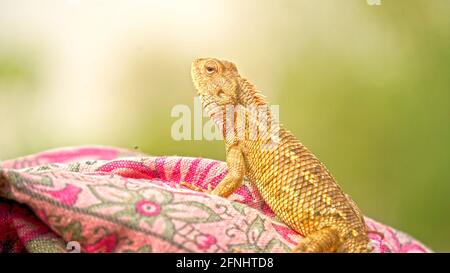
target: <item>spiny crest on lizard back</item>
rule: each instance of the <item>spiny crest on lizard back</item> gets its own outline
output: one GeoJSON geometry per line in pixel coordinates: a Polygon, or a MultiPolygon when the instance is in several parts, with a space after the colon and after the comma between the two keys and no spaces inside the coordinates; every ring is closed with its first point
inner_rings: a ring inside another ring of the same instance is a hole
{"type": "Polygon", "coordinates": [[[231,62],[223,60],[219,60],[214,58],[200,58],[193,61],[192,69],[191,72],[194,84],[205,106],[212,103],[220,106],[231,105],[235,106],[239,104],[245,106],[254,105],[258,106],[267,104],[263,95],[249,82],[245,79],[241,78],[235,65],[231,62]]]}

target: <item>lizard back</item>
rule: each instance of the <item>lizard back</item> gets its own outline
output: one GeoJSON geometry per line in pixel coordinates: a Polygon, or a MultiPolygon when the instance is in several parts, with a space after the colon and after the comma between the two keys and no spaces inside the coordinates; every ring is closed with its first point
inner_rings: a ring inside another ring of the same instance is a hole
{"type": "Polygon", "coordinates": [[[288,131],[280,126],[279,131],[279,143],[271,148],[264,148],[265,141],[243,141],[239,143],[245,152],[246,172],[248,178],[255,184],[264,200],[280,219],[302,235],[308,235],[318,230],[331,226],[337,227],[340,236],[350,243],[345,248],[360,251],[367,246],[368,240],[363,216],[352,200],[345,194],[322,163],[288,131]]]}
{"type": "Polygon", "coordinates": [[[242,78],[238,80],[240,90],[238,101],[242,106],[235,109],[233,133],[241,132],[240,138],[230,137],[225,133],[226,146],[238,145],[243,152],[246,168],[246,174],[250,181],[254,183],[264,200],[279,218],[289,226],[301,234],[306,236],[324,228],[335,227],[345,245],[341,246],[345,251],[356,252],[366,251],[368,240],[363,215],[350,197],[345,194],[327,169],[292,133],[282,127],[274,117],[266,101],[262,96],[248,80],[242,78]],[[266,111],[262,120],[259,111],[266,111]],[[239,118],[245,121],[239,122],[239,118]]]}

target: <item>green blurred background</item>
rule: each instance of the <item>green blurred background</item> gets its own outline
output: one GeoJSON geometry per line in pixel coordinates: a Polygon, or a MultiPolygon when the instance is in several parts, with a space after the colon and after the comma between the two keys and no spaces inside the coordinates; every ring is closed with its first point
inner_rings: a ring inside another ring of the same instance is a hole
{"type": "Polygon", "coordinates": [[[171,126],[176,119],[169,114],[176,104],[193,105],[194,90],[190,78],[190,62],[196,56],[213,56],[235,61],[243,75],[251,79],[273,104],[280,104],[280,120],[326,164],[342,186],[355,200],[366,214],[375,219],[411,234],[436,251],[450,251],[450,125],[450,0],[381,0],[381,5],[369,5],[366,0],[250,1],[155,1],[149,0],[127,1],[44,1],[0,0],[0,161],[52,148],[73,145],[98,144],[132,148],[136,146],[147,154],[199,156],[224,160],[224,149],[222,141],[175,141],[171,136],[171,126]]]}

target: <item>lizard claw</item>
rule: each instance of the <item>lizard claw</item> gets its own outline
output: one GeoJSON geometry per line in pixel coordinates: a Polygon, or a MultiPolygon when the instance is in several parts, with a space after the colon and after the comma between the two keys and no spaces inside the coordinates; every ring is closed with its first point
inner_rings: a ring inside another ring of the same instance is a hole
{"type": "Polygon", "coordinates": [[[207,188],[205,191],[206,192],[209,194],[212,194],[213,192],[212,186],[209,182],[207,188]]]}
{"type": "Polygon", "coordinates": [[[242,253],[242,252],[241,248],[237,247],[236,247],[232,249],[232,253],[242,253]]]}
{"type": "Polygon", "coordinates": [[[211,184],[208,184],[207,189],[204,189],[190,183],[184,181],[180,181],[180,185],[185,187],[189,189],[194,191],[207,193],[212,195],[213,191],[211,184]]]}

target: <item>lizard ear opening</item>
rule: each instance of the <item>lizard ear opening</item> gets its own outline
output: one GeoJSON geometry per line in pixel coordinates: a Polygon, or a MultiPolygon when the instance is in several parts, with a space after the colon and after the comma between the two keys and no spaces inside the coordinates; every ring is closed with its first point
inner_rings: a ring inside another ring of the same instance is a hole
{"type": "Polygon", "coordinates": [[[224,98],[225,94],[225,92],[221,89],[217,90],[217,93],[216,93],[219,98],[224,98]]]}

